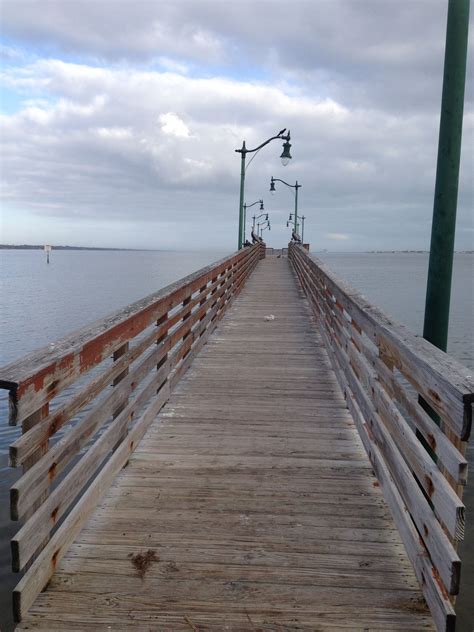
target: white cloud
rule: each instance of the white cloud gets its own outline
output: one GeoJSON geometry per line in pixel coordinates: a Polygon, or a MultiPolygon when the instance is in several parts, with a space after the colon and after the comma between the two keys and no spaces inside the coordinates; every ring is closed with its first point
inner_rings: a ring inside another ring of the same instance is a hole
{"type": "Polygon", "coordinates": [[[183,120],[178,117],[175,113],[170,112],[165,114],[160,115],[159,120],[161,124],[161,129],[165,134],[179,138],[189,138],[189,130],[183,120]]]}
{"type": "MultiPolygon", "coordinates": [[[[3,153],[2,165],[3,197],[10,210],[41,217],[50,232],[58,222],[89,226],[98,219],[123,228],[134,245],[165,246],[171,218],[187,246],[213,232],[228,236],[226,247],[234,247],[239,180],[239,157],[235,152],[245,138],[248,147],[254,147],[283,127],[291,128],[293,162],[283,171],[279,163],[280,145],[275,142],[261,150],[247,172],[246,193],[250,201],[263,197],[274,219],[270,238],[281,245],[288,237],[285,222],[293,203],[291,192],[283,189],[268,204],[265,197],[271,175],[302,184],[299,204],[306,217],[305,238],[321,247],[362,248],[427,247],[435,175],[446,7],[444,0],[430,0],[430,4],[384,0],[293,2],[291,29],[285,4],[250,3],[120,0],[111,12],[109,2],[70,2],[51,0],[44,2],[2,0],[2,29],[12,43],[8,63],[0,79],[21,105],[10,115],[1,117],[3,153]],[[167,232],[148,229],[167,219],[167,232]],[[419,23],[423,23],[423,47],[419,45],[419,23]]],[[[470,248],[472,144],[474,129],[469,72],[458,219],[463,248],[470,248]]],[[[84,229],[84,241],[92,232],[84,229]]]]}

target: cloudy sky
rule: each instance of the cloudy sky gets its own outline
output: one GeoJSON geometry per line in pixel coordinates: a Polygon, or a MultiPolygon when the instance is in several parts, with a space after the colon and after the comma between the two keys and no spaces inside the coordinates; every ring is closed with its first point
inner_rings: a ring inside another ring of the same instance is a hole
{"type": "MultiPolygon", "coordinates": [[[[284,127],[291,129],[293,161],[285,168],[280,163],[281,142],[273,141],[258,154],[247,170],[246,200],[249,204],[262,197],[272,222],[272,232],[266,234],[270,245],[281,246],[289,240],[286,221],[294,203],[292,190],[278,183],[275,196],[269,194],[270,176],[301,184],[298,208],[306,216],[305,237],[315,250],[425,249],[429,246],[441,97],[447,0],[319,0],[297,1],[195,0],[1,0],[1,131],[2,227],[0,242],[185,249],[236,249],[240,158],[234,151],[244,140],[253,148],[284,127]]],[[[474,249],[472,172],[474,129],[472,68],[468,68],[456,248],[474,249]]]]}

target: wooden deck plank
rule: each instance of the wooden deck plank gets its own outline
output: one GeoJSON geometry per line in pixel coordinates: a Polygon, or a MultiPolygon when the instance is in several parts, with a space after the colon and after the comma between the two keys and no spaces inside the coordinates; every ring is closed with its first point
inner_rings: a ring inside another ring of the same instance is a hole
{"type": "Polygon", "coordinates": [[[93,629],[177,631],[363,630],[434,630],[412,570],[319,337],[311,323],[309,312],[286,260],[272,257],[262,261],[242,292],[179,385],[97,510],[61,562],[47,590],[39,596],[19,630],[88,630],[93,629]],[[134,556],[151,550],[154,558],[141,574],[134,564],[134,556]]]}

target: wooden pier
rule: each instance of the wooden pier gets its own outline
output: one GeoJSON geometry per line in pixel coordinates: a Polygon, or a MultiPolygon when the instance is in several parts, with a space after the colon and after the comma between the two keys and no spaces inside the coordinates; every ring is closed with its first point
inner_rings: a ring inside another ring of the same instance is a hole
{"type": "Polygon", "coordinates": [[[293,245],[288,257],[264,256],[262,245],[246,249],[78,333],[1,371],[0,385],[10,388],[12,422],[23,422],[24,435],[11,447],[11,464],[24,466],[24,473],[12,490],[12,516],[25,522],[12,544],[14,570],[28,568],[13,594],[18,630],[128,630],[181,631],[452,630],[455,624],[454,599],[460,584],[456,542],[463,537],[464,519],[461,490],[466,481],[465,443],[470,431],[474,385],[465,368],[388,319],[301,248],[293,245]],[[419,393],[443,419],[440,428],[417,401],[419,393]],[[438,458],[435,463],[413,431],[419,429],[438,458]],[[75,389],[56,406],[50,405],[59,392],[77,382],[75,389]]]}

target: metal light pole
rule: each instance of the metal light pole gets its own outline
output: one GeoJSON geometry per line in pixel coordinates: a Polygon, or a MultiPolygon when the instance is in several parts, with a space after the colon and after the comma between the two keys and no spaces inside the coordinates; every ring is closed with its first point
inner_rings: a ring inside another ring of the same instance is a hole
{"type": "Polygon", "coordinates": [[[261,236],[261,231],[264,229],[260,228],[265,226],[265,225],[269,226],[270,224],[270,223],[267,217],[263,222],[257,222],[257,236],[261,236]]]}
{"type": "Polygon", "coordinates": [[[239,221],[238,244],[238,249],[242,249],[243,239],[243,228],[244,224],[243,220],[244,210],[244,196],[245,184],[246,162],[246,155],[249,153],[254,153],[258,151],[273,140],[279,139],[285,141],[283,145],[283,151],[280,157],[283,165],[286,166],[291,158],[290,151],[291,146],[290,142],[290,130],[285,136],[286,127],[276,135],[270,138],[254,149],[247,149],[245,141],[244,140],[241,149],[237,149],[234,151],[241,154],[240,194],[239,207],[239,221]]]}
{"type": "Polygon", "coordinates": [[[263,231],[267,229],[270,230],[271,230],[271,226],[269,221],[265,226],[265,222],[262,226],[262,228],[260,228],[260,235],[262,238],[263,234],[263,231]]]}
{"type": "Polygon", "coordinates": [[[254,214],[253,219],[253,232],[255,229],[255,224],[256,220],[260,219],[261,217],[266,216],[266,221],[268,221],[268,213],[261,213],[260,215],[256,216],[254,214]]]}
{"type": "Polygon", "coordinates": [[[446,351],[447,346],[453,259],[461,145],[469,16],[469,0],[449,0],[447,23],[443,86],[437,166],[428,276],[424,322],[423,337],[442,350],[446,351]]]}
{"type": "MultiPolygon", "coordinates": [[[[243,207],[244,211],[243,218],[243,242],[245,242],[246,224],[246,215],[247,209],[257,204],[260,204],[260,210],[264,210],[264,206],[263,199],[260,199],[253,203],[249,205],[248,205],[244,203],[243,207]]],[[[254,217],[254,221],[253,228],[255,227],[255,215],[254,217]]]]}
{"type": "Polygon", "coordinates": [[[296,181],[295,185],[291,185],[281,179],[275,178],[274,179],[272,175],[270,185],[270,191],[271,193],[275,192],[275,182],[278,181],[286,185],[287,187],[295,189],[295,199],[294,222],[294,230],[295,234],[298,234],[298,190],[302,185],[298,184],[298,181],[296,181]]]}
{"type": "Polygon", "coordinates": [[[304,243],[304,228],[305,216],[303,215],[301,219],[302,219],[302,233],[301,238],[303,245],[304,243]]]}

